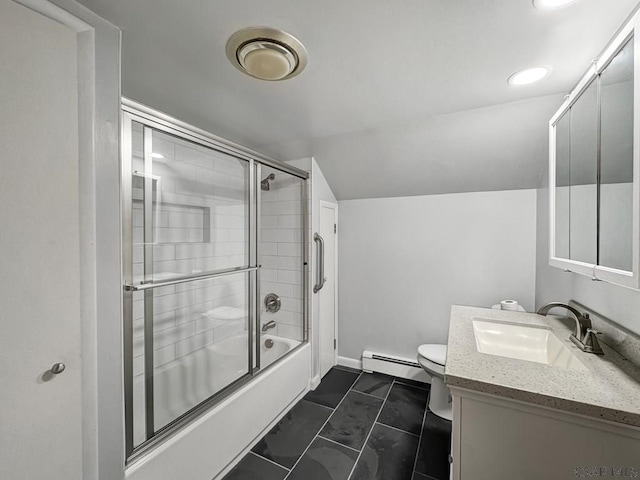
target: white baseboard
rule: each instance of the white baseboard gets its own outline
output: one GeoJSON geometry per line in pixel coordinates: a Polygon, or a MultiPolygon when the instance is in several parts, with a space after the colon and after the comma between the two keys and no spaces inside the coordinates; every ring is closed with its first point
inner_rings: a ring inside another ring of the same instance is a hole
{"type": "Polygon", "coordinates": [[[410,359],[393,355],[364,351],[363,355],[362,370],[367,373],[376,372],[425,383],[431,384],[431,378],[414,359],[410,359]]]}
{"type": "Polygon", "coordinates": [[[353,368],[358,370],[362,370],[362,362],[361,360],[353,359],[348,357],[338,356],[337,359],[337,364],[343,366],[353,368]]]}
{"type": "Polygon", "coordinates": [[[309,388],[310,390],[314,390],[317,388],[321,381],[321,379],[319,375],[315,375],[317,376],[311,378],[309,382],[309,388]]]}

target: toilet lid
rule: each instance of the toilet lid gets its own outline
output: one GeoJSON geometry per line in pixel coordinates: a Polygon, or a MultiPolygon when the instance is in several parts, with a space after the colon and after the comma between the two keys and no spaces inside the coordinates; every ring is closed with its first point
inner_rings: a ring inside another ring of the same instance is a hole
{"type": "Polygon", "coordinates": [[[447,351],[447,346],[439,344],[426,344],[418,346],[418,353],[423,357],[432,362],[440,365],[445,366],[446,355],[447,351]]]}

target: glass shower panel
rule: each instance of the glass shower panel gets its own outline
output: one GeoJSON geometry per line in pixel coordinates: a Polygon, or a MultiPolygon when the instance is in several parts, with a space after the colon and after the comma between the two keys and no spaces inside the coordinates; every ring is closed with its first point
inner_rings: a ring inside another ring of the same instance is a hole
{"type": "Polygon", "coordinates": [[[260,367],[264,368],[285,354],[303,341],[305,336],[304,325],[304,215],[303,208],[306,208],[303,180],[287,173],[262,165],[260,177],[260,241],[259,245],[260,283],[260,295],[259,299],[261,331],[260,348],[260,367]]]}
{"type": "Polygon", "coordinates": [[[134,419],[134,441],[136,446],[144,442],[147,429],[156,432],[213,395],[249,373],[249,272],[240,272],[234,274],[152,289],[154,294],[149,304],[149,290],[134,292],[134,419]],[[145,357],[145,342],[152,336],[153,370],[145,357]],[[146,404],[145,382],[149,381],[150,376],[153,387],[153,404],[146,404]],[[147,409],[153,409],[152,426],[147,424],[151,417],[147,416],[147,409]]]}
{"type": "Polygon", "coordinates": [[[253,302],[250,285],[256,274],[249,268],[249,175],[251,166],[249,162],[159,131],[136,122],[131,122],[131,180],[132,286],[132,331],[133,377],[131,381],[133,448],[140,446],[161,429],[252,371],[254,341],[250,341],[253,302]]]}
{"type": "Polygon", "coordinates": [[[172,127],[159,119],[151,120],[125,110],[123,121],[123,277],[126,451],[128,461],[144,453],[158,441],[193,419],[224,396],[306,340],[305,311],[305,257],[306,187],[304,179],[266,166],[239,151],[236,156],[224,152],[234,151],[196,132],[172,127]]]}
{"type": "Polygon", "coordinates": [[[154,265],[152,271],[145,272],[143,263],[137,262],[134,267],[134,283],[160,281],[184,276],[249,266],[249,218],[248,207],[249,163],[201,145],[134,123],[133,135],[132,183],[134,234],[134,246],[147,245],[146,260],[154,265]],[[151,223],[144,225],[145,207],[151,210],[146,214],[151,223]]]}

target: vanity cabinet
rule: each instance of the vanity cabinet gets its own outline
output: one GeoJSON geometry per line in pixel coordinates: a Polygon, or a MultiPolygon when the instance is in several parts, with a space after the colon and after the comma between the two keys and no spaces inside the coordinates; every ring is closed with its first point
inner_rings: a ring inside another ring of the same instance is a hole
{"type": "Polygon", "coordinates": [[[451,480],[523,480],[593,478],[609,477],[628,478],[640,478],[640,428],[584,416],[459,388],[451,388],[453,401],[452,457],[453,465],[451,480]]]}
{"type": "Polygon", "coordinates": [[[595,61],[549,122],[550,134],[550,265],[601,280],[638,289],[640,284],[640,80],[638,55],[640,55],[640,31],[635,32],[640,22],[640,14],[636,14],[621,30],[600,58],[595,61]]]}

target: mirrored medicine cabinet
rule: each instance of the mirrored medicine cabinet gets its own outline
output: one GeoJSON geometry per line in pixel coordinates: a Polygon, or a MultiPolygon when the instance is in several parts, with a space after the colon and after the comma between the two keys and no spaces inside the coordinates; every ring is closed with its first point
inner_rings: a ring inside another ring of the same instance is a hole
{"type": "Polygon", "coordinates": [[[639,14],[635,14],[616,36],[599,59],[594,62],[550,121],[550,265],[601,280],[633,288],[640,289],[640,233],[639,183],[640,125],[638,58],[640,46],[639,14]]]}

